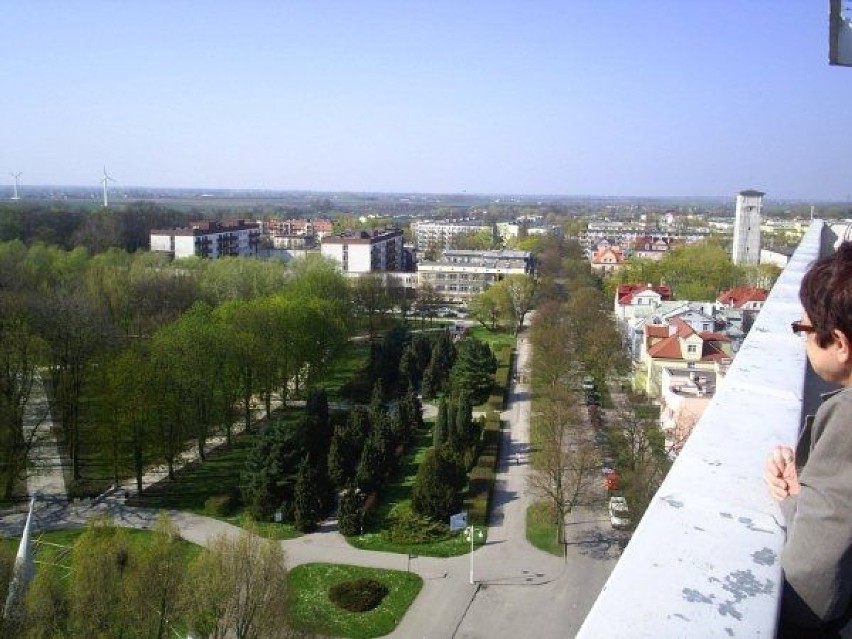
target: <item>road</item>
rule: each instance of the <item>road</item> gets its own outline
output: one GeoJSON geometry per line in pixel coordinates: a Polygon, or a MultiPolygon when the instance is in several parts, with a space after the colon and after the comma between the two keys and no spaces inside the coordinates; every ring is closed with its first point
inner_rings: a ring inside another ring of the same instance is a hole
{"type": "MultiPolygon", "coordinates": [[[[517,383],[512,386],[508,405],[502,415],[505,424],[487,543],[473,553],[475,584],[469,584],[470,556],[443,558],[416,557],[409,562],[406,555],[358,550],[350,546],[331,523],[324,526],[318,532],[282,543],[290,566],[313,562],[343,563],[417,572],[424,580],[423,589],[390,638],[492,638],[527,636],[534,627],[536,638],[569,637],[576,633],[618,558],[619,548],[602,507],[575,510],[566,525],[566,557],[557,557],[533,548],[525,539],[525,512],[532,499],[526,489],[526,478],[531,469],[529,463],[530,392],[526,384],[517,383]]],[[[110,515],[120,526],[149,527],[156,521],[157,512],[125,506],[118,490],[114,494],[95,501],[69,504],[60,499],[40,501],[36,512],[36,530],[82,524],[94,515],[110,515]]],[[[186,539],[203,545],[217,533],[237,534],[239,529],[224,522],[176,510],[168,513],[186,539]]],[[[516,365],[522,379],[528,378],[530,350],[526,337],[519,338],[516,365]]],[[[0,533],[7,536],[21,533],[23,515],[4,516],[0,522],[0,533]]]]}

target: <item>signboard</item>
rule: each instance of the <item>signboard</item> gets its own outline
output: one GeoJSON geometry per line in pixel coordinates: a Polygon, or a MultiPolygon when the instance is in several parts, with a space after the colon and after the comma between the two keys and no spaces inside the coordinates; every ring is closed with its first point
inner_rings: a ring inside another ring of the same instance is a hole
{"type": "Polygon", "coordinates": [[[280,509],[274,513],[274,521],[277,523],[281,523],[283,520],[283,513],[280,509]]]}
{"type": "Polygon", "coordinates": [[[462,512],[450,516],[450,521],[449,523],[450,531],[453,532],[463,529],[467,527],[467,512],[462,512]]]}

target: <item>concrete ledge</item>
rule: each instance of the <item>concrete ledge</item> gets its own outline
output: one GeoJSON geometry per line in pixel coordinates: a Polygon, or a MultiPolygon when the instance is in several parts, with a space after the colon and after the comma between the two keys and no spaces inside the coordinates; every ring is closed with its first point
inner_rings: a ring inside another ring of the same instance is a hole
{"type": "Polygon", "coordinates": [[[765,457],[776,443],[795,444],[800,424],[806,369],[803,341],[790,332],[790,322],[800,319],[799,283],[811,262],[820,256],[824,224],[818,221],[813,224],[775,286],[710,406],[702,417],[654,499],[578,634],[583,639],[623,637],[774,637],[781,582],[780,555],[785,537],[781,512],[764,487],[762,473],[765,457]]]}

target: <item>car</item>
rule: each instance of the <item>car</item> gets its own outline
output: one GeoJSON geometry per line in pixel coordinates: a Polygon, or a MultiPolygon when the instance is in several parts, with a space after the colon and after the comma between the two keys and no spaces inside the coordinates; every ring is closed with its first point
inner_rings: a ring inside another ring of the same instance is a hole
{"type": "Polygon", "coordinates": [[[612,527],[616,529],[625,529],[631,527],[631,522],[629,514],[629,510],[626,499],[622,496],[612,496],[609,500],[609,514],[612,527]]]}
{"type": "Polygon", "coordinates": [[[604,487],[609,491],[615,491],[619,490],[620,484],[620,477],[618,473],[611,469],[609,473],[605,473],[604,478],[604,487]]]}
{"type": "Polygon", "coordinates": [[[595,390],[595,382],[593,377],[587,375],[584,379],[582,383],[582,389],[588,391],[595,390]]]}

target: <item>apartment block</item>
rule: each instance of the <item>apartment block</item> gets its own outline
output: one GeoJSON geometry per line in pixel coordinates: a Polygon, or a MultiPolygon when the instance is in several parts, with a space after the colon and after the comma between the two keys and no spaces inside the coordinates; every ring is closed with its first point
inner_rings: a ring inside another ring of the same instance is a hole
{"type": "Polygon", "coordinates": [[[192,222],[189,228],[180,228],[165,230],[152,230],[150,234],[151,251],[168,253],[177,259],[195,256],[210,259],[225,257],[252,257],[257,255],[258,241],[261,232],[260,223],[242,219],[233,220],[192,222]]]}
{"type": "Polygon", "coordinates": [[[359,231],[328,235],[323,238],[321,244],[321,254],[336,261],[345,274],[359,274],[380,271],[402,271],[404,266],[403,245],[403,232],[399,228],[380,231],[359,231]]]}

